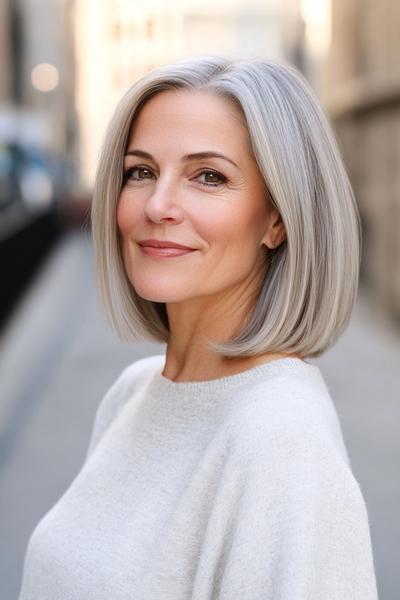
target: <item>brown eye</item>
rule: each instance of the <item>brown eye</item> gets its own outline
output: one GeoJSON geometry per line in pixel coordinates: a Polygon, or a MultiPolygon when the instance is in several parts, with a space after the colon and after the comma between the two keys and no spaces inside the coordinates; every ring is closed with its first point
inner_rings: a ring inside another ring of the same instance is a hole
{"type": "Polygon", "coordinates": [[[146,179],[150,179],[154,178],[154,174],[149,168],[145,167],[137,166],[138,167],[133,167],[125,171],[124,176],[125,180],[129,180],[140,181],[146,179]]]}
{"type": "Polygon", "coordinates": [[[202,172],[197,178],[200,183],[206,186],[218,186],[224,184],[227,180],[225,176],[220,173],[216,171],[207,170],[202,172]]]}

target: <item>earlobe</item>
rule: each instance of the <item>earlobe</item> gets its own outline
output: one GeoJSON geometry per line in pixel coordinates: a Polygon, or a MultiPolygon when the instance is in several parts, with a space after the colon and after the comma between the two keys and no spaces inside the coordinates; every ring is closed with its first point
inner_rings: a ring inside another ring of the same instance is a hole
{"type": "Polygon", "coordinates": [[[271,250],[276,248],[281,245],[281,244],[287,238],[283,237],[276,240],[276,241],[272,243],[264,240],[264,242],[263,242],[267,248],[271,250]]]}

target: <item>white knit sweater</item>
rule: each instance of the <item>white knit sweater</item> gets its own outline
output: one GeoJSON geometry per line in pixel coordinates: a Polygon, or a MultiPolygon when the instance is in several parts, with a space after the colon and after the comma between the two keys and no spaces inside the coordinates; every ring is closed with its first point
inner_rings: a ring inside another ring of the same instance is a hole
{"type": "Polygon", "coordinates": [[[319,367],[296,358],[281,358],[234,375],[208,381],[174,382],[161,375],[166,356],[158,355],[140,360],[126,367],[103,398],[96,415],[91,441],[84,465],[65,493],[39,523],[29,539],[19,600],[377,600],[377,594],[367,509],[358,483],[352,473],[336,411],[319,367]]]}

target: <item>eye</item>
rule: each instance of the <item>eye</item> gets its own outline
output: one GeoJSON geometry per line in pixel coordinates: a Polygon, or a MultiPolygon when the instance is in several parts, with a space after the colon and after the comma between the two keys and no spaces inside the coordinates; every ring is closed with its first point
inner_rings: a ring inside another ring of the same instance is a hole
{"type": "Polygon", "coordinates": [[[217,171],[211,170],[205,170],[200,173],[196,178],[202,185],[210,187],[214,187],[222,185],[227,182],[227,178],[223,175],[217,171]]]}
{"type": "Polygon", "coordinates": [[[154,174],[150,168],[142,166],[136,166],[128,169],[124,171],[124,181],[129,180],[137,181],[141,181],[147,179],[154,179],[154,174]]]}

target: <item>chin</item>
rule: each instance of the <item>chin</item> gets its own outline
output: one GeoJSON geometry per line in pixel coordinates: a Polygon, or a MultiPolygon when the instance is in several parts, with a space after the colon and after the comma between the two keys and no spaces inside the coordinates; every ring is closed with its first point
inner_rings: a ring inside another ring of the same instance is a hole
{"type": "Polygon", "coordinates": [[[186,298],[179,297],[171,295],[162,295],[158,294],[158,295],[153,293],[153,294],[144,295],[142,294],[138,294],[142,299],[158,303],[166,303],[164,304],[178,303],[184,301],[186,298]]]}
{"type": "Polygon", "coordinates": [[[137,294],[143,299],[148,300],[153,302],[166,303],[180,302],[186,300],[191,297],[186,294],[182,293],[180,294],[176,289],[172,290],[161,290],[159,286],[152,286],[150,290],[148,287],[133,286],[137,294]]]}

